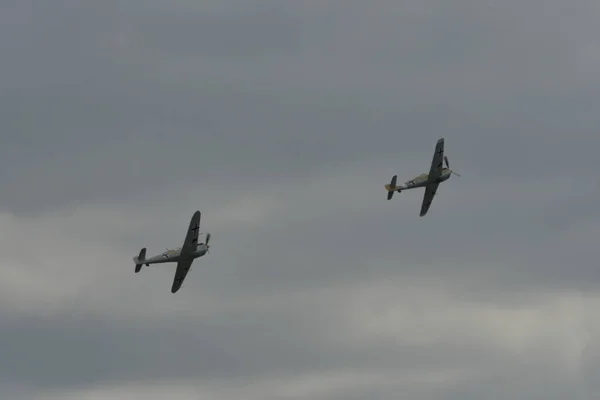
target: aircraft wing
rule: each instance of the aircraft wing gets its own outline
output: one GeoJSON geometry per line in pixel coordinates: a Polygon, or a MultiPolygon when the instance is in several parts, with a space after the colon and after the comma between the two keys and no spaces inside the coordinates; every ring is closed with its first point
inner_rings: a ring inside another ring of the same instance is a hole
{"type": "Polygon", "coordinates": [[[425,193],[423,199],[420,215],[421,217],[425,215],[428,211],[430,207],[439,185],[439,183],[433,183],[425,187],[425,193]]]}
{"type": "Polygon", "coordinates": [[[438,178],[441,174],[443,167],[444,145],[444,138],[440,138],[436,143],[435,152],[432,161],[429,174],[429,179],[434,180],[438,178]]]}
{"type": "Polygon", "coordinates": [[[180,289],[183,282],[188,273],[194,259],[185,259],[178,262],[171,291],[172,293],[176,293],[180,289]]]}
{"type": "Polygon", "coordinates": [[[190,222],[184,243],[181,250],[181,254],[188,253],[192,251],[197,247],[200,227],[201,214],[200,211],[196,211],[191,218],[190,222]]]}
{"type": "Polygon", "coordinates": [[[193,258],[189,257],[189,254],[196,249],[198,243],[201,215],[200,211],[196,211],[193,215],[190,221],[186,235],[185,240],[180,252],[174,279],[171,291],[174,293],[179,290],[185,278],[186,277],[193,262],[193,258]]]}

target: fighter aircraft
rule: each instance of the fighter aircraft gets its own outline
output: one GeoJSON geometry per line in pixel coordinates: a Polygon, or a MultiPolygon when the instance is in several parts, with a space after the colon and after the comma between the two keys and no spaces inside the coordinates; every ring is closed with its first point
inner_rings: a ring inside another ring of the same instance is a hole
{"type": "Polygon", "coordinates": [[[182,248],[168,249],[161,254],[150,258],[145,258],[146,252],[146,248],[142,248],[138,256],[134,257],[135,269],[135,273],[139,273],[144,263],[147,266],[153,264],[177,262],[177,266],[171,291],[172,293],[176,293],[180,288],[193,262],[196,258],[204,256],[209,250],[210,233],[205,234],[206,239],[205,243],[198,243],[201,215],[200,211],[196,211],[192,216],[182,248]]]}
{"type": "Polygon", "coordinates": [[[425,187],[424,197],[422,203],[420,215],[422,217],[427,213],[429,209],[440,183],[449,179],[452,174],[459,176],[459,174],[450,169],[448,159],[444,154],[444,138],[440,138],[437,142],[429,173],[425,173],[421,174],[399,186],[396,185],[397,175],[394,175],[390,183],[385,185],[386,190],[388,191],[387,200],[391,200],[395,191],[400,192],[404,190],[412,189],[421,187],[425,187]],[[446,167],[443,167],[443,160],[446,164],[446,167]]]}

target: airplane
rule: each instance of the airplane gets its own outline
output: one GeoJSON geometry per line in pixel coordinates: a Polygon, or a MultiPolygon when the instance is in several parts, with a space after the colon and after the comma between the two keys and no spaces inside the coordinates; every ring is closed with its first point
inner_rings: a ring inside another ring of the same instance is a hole
{"type": "Polygon", "coordinates": [[[210,233],[205,234],[206,239],[205,243],[198,243],[201,215],[200,211],[196,211],[193,215],[190,222],[184,242],[182,247],[171,249],[167,248],[165,252],[150,258],[145,258],[146,252],[146,248],[142,248],[138,255],[133,258],[135,265],[135,273],[139,273],[143,265],[157,264],[162,263],[177,262],[177,266],[171,290],[172,293],[176,293],[180,288],[192,264],[195,259],[203,256],[209,252],[210,233]]]}
{"type": "Polygon", "coordinates": [[[424,173],[417,176],[401,185],[396,185],[397,179],[397,175],[393,176],[390,183],[385,185],[386,190],[388,191],[387,200],[391,200],[395,191],[400,192],[404,190],[414,189],[421,187],[425,187],[425,191],[420,213],[421,218],[427,214],[440,183],[449,179],[452,174],[459,176],[459,174],[450,169],[448,159],[444,154],[444,138],[440,138],[437,142],[429,173],[424,173]],[[443,161],[445,161],[446,167],[443,167],[443,161]]]}

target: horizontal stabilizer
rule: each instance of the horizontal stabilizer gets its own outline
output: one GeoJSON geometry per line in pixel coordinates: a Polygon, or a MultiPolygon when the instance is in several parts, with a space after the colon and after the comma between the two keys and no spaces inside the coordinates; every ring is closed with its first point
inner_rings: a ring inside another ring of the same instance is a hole
{"type": "Polygon", "coordinates": [[[395,191],[396,191],[397,175],[394,175],[390,183],[390,184],[385,185],[385,187],[388,192],[387,196],[387,200],[391,200],[395,191]]]}
{"type": "Polygon", "coordinates": [[[140,271],[142,267],[143,263],[143,262],[145,259],[146,252],[146,248],[142,248],[138,256],[134,257],[135,267],[135,273],[141,272],[140,271]]]}

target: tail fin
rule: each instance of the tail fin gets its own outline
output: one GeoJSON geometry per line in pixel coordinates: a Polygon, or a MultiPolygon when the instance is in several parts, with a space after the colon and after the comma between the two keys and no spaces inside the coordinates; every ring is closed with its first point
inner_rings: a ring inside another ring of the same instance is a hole
{"type": "Polygon", "coordinates": [[[397,175],[394,175],[392,179],[391,180],[390,184],[385,185],[385,187],[388,192],[387,196],[387,200],[391,200],[393,196],[394,192],[398,189],[396,189],[397,175]]]}
{"type": "Polygon", "coordinates": [[[135,273],[141,272],[140,271],[142,267],[143,263],[143,262],[145,259],[146,252],[146,248],[142,248],[140,251],[138,256],[134,257],[135,267],[135,273]]]}

